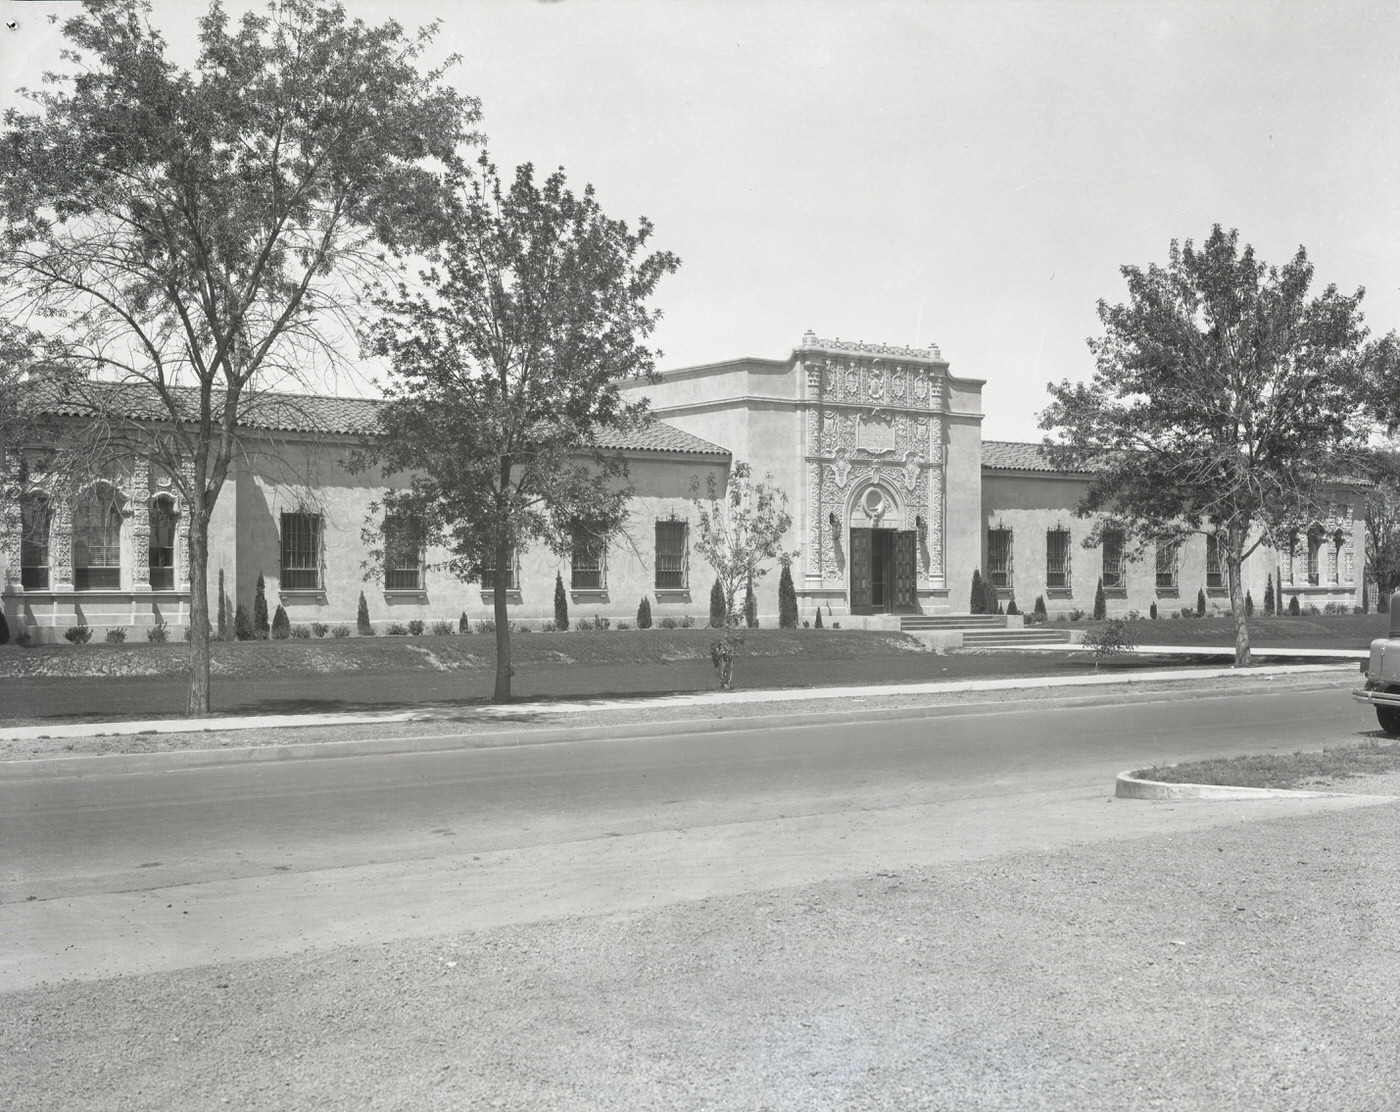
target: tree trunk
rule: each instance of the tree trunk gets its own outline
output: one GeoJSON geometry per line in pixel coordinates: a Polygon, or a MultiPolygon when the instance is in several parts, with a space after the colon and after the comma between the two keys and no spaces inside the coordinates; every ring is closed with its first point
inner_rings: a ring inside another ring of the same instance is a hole
{"type": "Polygon", "coordinates": [[[1227,532],[1225,560],[1231,610],[1235,625],[1235,667],[1245,667],[1251,664],[1250,642],[1242,583],[1242,551],[1244,540],[1242,530],[1232,529],[1227,532]]]}
{"type": "Polygon", "coordinates": [[[511,680],[513,669],[511,661],[510,630],[507,605],[507,589],[508,577],[513,568],[513,553],[502,540],[496,544],[496,566],[493,598],[496,650],[496,670],[493,702],[502,703],[512,701],[511,680]]]}
{"type": "Polygon", "coordinates": [[[192,718],[207,716],[210,712],[210,628],[207,585],[208,581],[208,516],[195,509],[190,524],[188,551],[190,582],[189,657],[190,679],[187,703],[187,715],[192,718]]]}

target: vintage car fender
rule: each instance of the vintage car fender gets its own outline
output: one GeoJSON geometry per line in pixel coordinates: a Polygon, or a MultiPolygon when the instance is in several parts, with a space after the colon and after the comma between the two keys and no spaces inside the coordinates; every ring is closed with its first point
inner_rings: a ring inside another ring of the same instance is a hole
{"type": "Polygon", "coordinates": [[[1374,705],[1382,715],[1383,727],[1387,720],[1394,721],[1390,716],[1400,712],[1400,590],[1391,596],[1389,637],[1376,639],[1371,643],[1369,657],[1365,667],[1365,681],[1363,686],[1353,690],[1354,699],[1374,705]]]}

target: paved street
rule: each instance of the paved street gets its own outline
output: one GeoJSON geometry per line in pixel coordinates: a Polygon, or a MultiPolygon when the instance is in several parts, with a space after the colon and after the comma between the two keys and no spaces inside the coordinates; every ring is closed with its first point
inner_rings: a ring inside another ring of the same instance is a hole
{"type": "Polygon", "coordinates": [[[1156,806],[1111,802],[1113,774],[1124,767],[1247,751],[1318,747],[1354,741],[1372,726],[1340,690],[1330,689],[1196,698],[1178,691],[1158,701],[1065,708],[1040,702],[932,712],[924,719],[784,728],[767,723],[713,735],[658,729],[657,737],[40,781],[0,784],[0,841],[6,846],[0,986],[19,987],[59,978],[86,978],[575,914],[654,906],[708,895],[755,891],[889,868],[1352,805],[1338,800],[1156,806]]]}

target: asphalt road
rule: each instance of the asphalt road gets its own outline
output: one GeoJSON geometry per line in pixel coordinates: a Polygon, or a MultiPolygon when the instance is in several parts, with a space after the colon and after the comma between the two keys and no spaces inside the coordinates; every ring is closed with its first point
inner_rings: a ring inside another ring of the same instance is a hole
{"type": "Polygon", "coordinates": [[[1370,728],[1343,693],[1333,689],[1193,698],[1178,691],[1158,702],[1067,707],[1025,703],[911,720],[783,728],[769,721],[725,733],[688,734],[680,723],[649,738],[242,766],[0,784],[0,844],[4,844],[0,987],[157,969],[450,929],[662,904],[709,894],[754,891],[864,871],[1239,819],[1233,808],[1183,806],[1125,826],[1106,807],[1117,770],[1216,754],[1326,746],[1355,740],[1370,728]]]}

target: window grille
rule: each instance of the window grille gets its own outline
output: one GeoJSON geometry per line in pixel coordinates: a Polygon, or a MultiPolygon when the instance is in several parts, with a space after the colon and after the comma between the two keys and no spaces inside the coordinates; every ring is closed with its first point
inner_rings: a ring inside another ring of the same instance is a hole
{"type": "Polygon", "coordinates": [[[385,520],[385,589],[389,591],[421,591],[423,587],[423,552],[422,531],[418,521],[405,517],[390,517],[385,520]]]}
{"type": "Polygon", "coordinates": [[[21,558],[21,586],[27,590],[47,590],[50,585],[49,550],[49,538],[51,515],[48,500],[41,496],[26,498],[22,503],[21,558]]]}
{"type": "Polygon", "coordinates": [[[1063,528],[1056,528],[1047,531],[1046,587],[1050,589],[1067,589],[1070,585],[1070,532],[1063,528]]]}
{"type": "Polygon", "coordinates": [[[678,590],[687,588],[688,562],[688,524],[683,521],[656,522],[655,529],[655,587],[659,590],[678,590]]]}
{"type": "Polygon", "coordinates": [[[576,525],[572,531],[571,546],[571,587],[576,590],[603,590],[605,585],[605,559],[606,541],[586,525],[576,525]]]}
{"type": "Polygon", "coordinates": [[[1206,538],[1206,588],[1222,588],[1225,584],[1222,566],[1219,537],[1214,533],[1207,533],[1206,538]]]}
{"type": "Polygon", "coordinates": [[[113,492],[108,487],[93,492],[79,501],[74,510],[73,535],[73,561],[74,587],[79,590],[114,590],[120,588],[120,537],[121,515],[113,492]]]}
{"type": "MultiPolygon", "coordinates": [[[[484,591],[496,591],[498,579],[494,552],[484,558],[481,570],[481,586],[484,591]]],[[[503,580],[502,588],[507,591],[513,591],[518,589],[515,558],[509,561],[503,580]]]]}
{"type": "Polygon", "coordinates": [[[1178,567],[1179,541],[1164,541],[1158,543],[1156,550],[1156,587],[1161,588],[1176,588],[1178,584],[1178,567]]]}
{"type": "Polygon", "coordinates": [[[1122,588],[1125,584],[1124,579],[1123,556],[1124,538],[1121,531],[1112,530],[1104,533],[1102,543],[1102,582],[1105,589],[1122,588]]]}
{"type": "Polygon", "coordinates": [[[320,514],[300,512],[281,514],[281,558],[280,587],[284,590],[318,590],[322,587],[320,561],[322,522],[320,514]]]}
{"type": "Polygon", "coordinates": [[[1318,585],[1320,581],[1320,558],[1323,536],[1319,528],[1315,527],[1308,532],[1307,581],[1309,585],[1318,585]]]}
{"type": "Polygon", "coordinates": [[[1000,588],[1010,588],[1012,584],[1012,530],[1003,527],[989,530],[988,535],[988,577],[994,586],[1000,588]]]}
{"type": "Polygon", "coordinates": [[[175,523],[173,503],[167,498],[156,498],[149,506],[149,537],[148,560],[150,586],[152,590],[167,591],[174,589],[175,523]]]}

